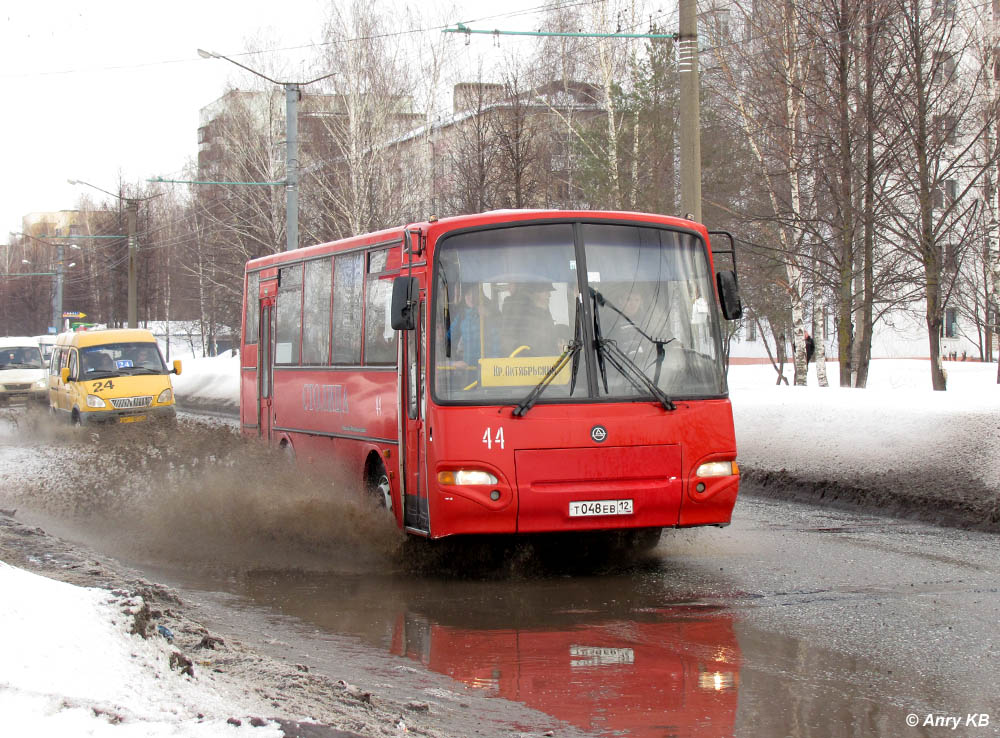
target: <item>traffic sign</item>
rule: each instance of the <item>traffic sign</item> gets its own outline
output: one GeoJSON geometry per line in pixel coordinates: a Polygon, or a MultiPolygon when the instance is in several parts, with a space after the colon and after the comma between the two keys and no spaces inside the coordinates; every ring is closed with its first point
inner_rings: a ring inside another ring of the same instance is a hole
{"type": "Polygon", "coordinates": [[[67,311],[62,313],[62,318],[83,318],[87,317],[85,313],[77,311],[67,311]]]}

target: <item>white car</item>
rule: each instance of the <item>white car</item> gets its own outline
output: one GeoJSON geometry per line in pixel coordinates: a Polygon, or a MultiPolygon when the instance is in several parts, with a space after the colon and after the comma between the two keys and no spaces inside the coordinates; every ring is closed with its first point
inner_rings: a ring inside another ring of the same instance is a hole
{"type": "Polygon", "coordinates": [[[0,406],[15,404],[26,404],[30,402],[47,403],[48,395],[48,373],[43,361],[38,339],[31,337],[0,337],[0,406]]]}

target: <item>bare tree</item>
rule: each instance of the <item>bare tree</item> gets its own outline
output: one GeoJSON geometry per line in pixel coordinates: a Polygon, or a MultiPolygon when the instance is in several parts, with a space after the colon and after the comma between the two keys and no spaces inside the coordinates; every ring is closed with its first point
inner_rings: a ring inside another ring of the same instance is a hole
{"type": "Polygon", "coordinates": [[[394,141],[424,119],[415,109],[406,55],[396,36],[388,32],[391,24],[389,13],[359,0],[355,0],[346,12],[334,7],[324,33],[324,68],[339,71],[336,76],[326,81],[324,90],[331,96],[324,111],[317,111],[310,156],[303,179],[303,191],[308,190],[312,214],[306,229],[312,240],[324,240],[377,230],[405,219],[405,214],[412,213],[421,193],[409,183],[406,170],[410,163],[401,161],[394,141]]]}
{"type": "Polygon", "coordinates": [[[816,212],[815,173],[807,134],[807,90],[816,68],[811,48],[802,41],[800,8],[797,0],[775,0],[757,3],[749,10],[737,5],[748,42],[731,46],[731,54],[719,53],[718,58],[722,73],[728,79],[735,116],[765,177],[763,182],[771,208],[785,276],[783,283],[791,313],[792,344],[794,348],[795,384],[806,384],[807,366],[805,348],[806,274],[811,268],[809,241],[812,234],[802,225],[813,220],[816,212]]]}
{"type": "Polygon", "coordinates": [[[929,344],[932,388],[946,390],[946,379],[941,362],[941,339],[944,327],[944,308],[958,285],[958,273],[969,251],[986,236],[976,228],[983,202],[977,195],[983,178],[995,164],[995,154],[984,159],[976,155],[976,142],[987,128],[975,111],[976,100],[981,99],[985,69],[974,60],[972,35],[962,27],[952,4],[938,2],[932,10],[916,0],[896,0],[888,28],[899,73],[891,112],[893,125],[886,133],[895,138],[888,152],[896,181],[889,191],[892,235],[901,255],[919,265],[929,344]]]}
{"type": "Polygon", "coordinates": [[[503,102],[495,110],[492,120],[496,150],[495,163],[499,170],[497,196],[501,206],[511,208],[523,208],[538,204],[540,179],[540,111],[534,102],[532,91],[524,84],[522,75],[517,66],[512,64],[505,72],[503,84],[503,102]]]}
{"type": "Polygon", "coordinates": [[[450,173],[447,200],[452,213],[473,213],[499,207],[498,192],[500,177],[497,162],[499,154],[496,138],[497,125],[494,119],[497,113],[497,104],[503,96],[503,86],[484,82],[481,68],[477,82],[460,84],[455,91],[456,98],[454,119],[450,122],[454,129],[446,155],[450,173]]]}

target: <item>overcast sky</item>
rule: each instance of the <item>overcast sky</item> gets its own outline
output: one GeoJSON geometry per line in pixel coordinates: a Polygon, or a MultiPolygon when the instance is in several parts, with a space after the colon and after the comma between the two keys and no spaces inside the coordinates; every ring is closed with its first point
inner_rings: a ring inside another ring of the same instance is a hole
{"type": "MultiPolygon", "coordinates": [[[[67,179],[81,180],[114,192],[120,175],[126,182],[144,181],[150,177],[178,178],[186,163],[196,158],[199,109],[223,94],[229,81],[238,78],[239,70],[225,61],[201,59],[195,51],[199,46],[232,57],[245,50],[247,39],[264,39],[282,49],[283,62],[294,68],[314,56],[308,47],[319,39],[329,3],[321,0],[173,0],[169,4],[116,0],[37,0],[33,2],[10,0],[0,11],[0,135],[3,147],[0,171],[0,243],[6,243],[9,232],[21,231],[21,217],[31,212],[73,209],[84,191],[99,199],[104,196],[89,188],[68,185],[67,179]]],[[[541,5],[544,0],[508,0],[500,5],[486,0],[441,1],[433,17],[450,17],[442,12],[445,4],[457,7],[453,22],[492,18],[490,26],[523,29],[533,22],[523,11],[541,5]]],[[[486,35],[473,37],[469,47],[455,35],[456,53],[470,60],[474,50],[488,50],[494,42],[486,35]]]]}

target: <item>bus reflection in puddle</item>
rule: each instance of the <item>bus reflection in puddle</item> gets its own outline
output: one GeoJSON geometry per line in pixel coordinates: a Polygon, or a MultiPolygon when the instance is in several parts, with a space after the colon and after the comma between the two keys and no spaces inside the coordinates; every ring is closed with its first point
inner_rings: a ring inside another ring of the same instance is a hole
{"type": "Polygon", "coordinates": [[[613,621],[569,627],[563,630],[519,629],[474,630],[432,622],[411,614],[399,617],[391,650],[492,696],[520,702],[585,730],[607,735],[649,738],[665,736],[726,736],[733,735],[738,695],[740,654],[730,615],[701,608],[682,607],[642,614],[636,621],[613,621]]]}

